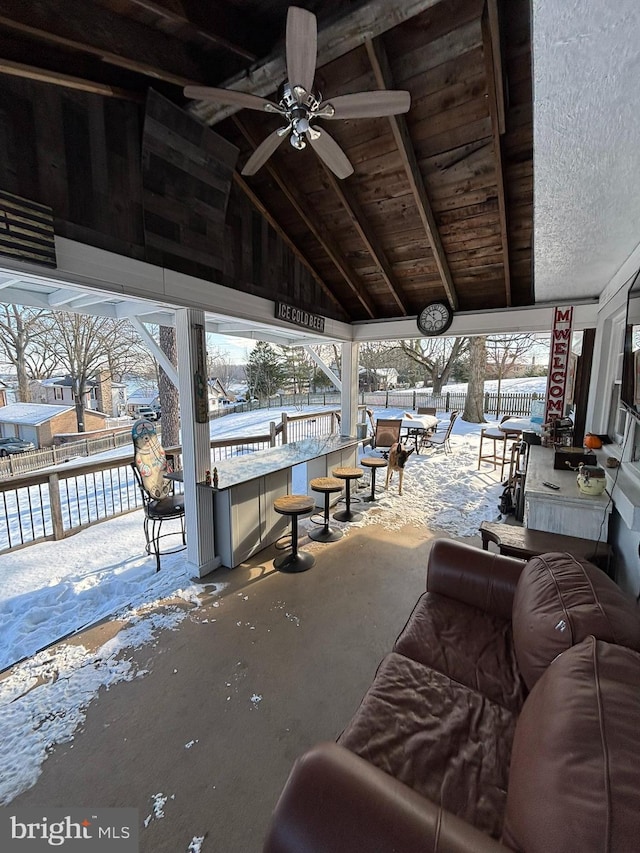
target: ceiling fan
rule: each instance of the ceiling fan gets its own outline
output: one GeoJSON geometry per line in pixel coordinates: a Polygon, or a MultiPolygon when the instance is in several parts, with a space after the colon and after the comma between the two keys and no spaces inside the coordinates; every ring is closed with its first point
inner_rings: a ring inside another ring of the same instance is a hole
{"type": "Polygon", "coordinates": [[[353,167],[342,149],[328,132],[312,124],[318,119],[352,119],[393,115],[407,112],[410,106],[410,95],[408,91],[380,90],[343,95],[323,102],[320,93],[313,89],[317,52],[317,24],[315,15],[301,8],[293,6],[288,9],[286,32],[286,62],[288,79],[278,89],[278,103],[244,92],[211,87],[187,86],[184,90],[185,97],[213,101],[280,115],[286,124],[273,132],[258,146],[241,171],[243,175],[254,175],[288,136],[294,149],[305,149],[307,142],[329,169],[342,179],[353,173],[353,167]]]}

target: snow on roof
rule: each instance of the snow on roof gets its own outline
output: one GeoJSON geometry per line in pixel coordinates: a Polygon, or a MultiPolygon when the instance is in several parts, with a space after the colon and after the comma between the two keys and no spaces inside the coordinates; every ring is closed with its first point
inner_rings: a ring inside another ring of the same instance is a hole
{"type": "Polygon", "coordinates": [[[74,410],[74,406],[37,403],[22,403],[18,402],[0,408],[0,422],[9,423],[30,425],[37,426],[47,421],[56,416],[69,411],[74,410]]]}

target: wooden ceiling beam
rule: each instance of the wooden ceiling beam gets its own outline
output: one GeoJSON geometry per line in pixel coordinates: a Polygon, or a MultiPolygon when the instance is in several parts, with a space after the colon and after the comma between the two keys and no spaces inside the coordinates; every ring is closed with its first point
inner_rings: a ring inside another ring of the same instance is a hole
{"type": "MultiPolygon", "coordinates": [[[[262,168],[267,170],[280,189],[334,264],[346,283],[360,302],[371,319],[377,319],[377,313],[371,298],[341,253],[338,247],[326,227],[309,215],[306,209],[306,202],[299,192],[293,188],[293,184],[284,180],[272,163],[267,162],[262,168]]],[[[233,121],[254,151],[259,144],[244,124],[234,115],[233,121]]]]}
{"type": "Polygon", "coordinates": [[[129,0],[131,5],[150,13],[174,26],[182,27],[198,38],[202,43],[225,50],[251,62],[256,61],[257,55],[238,42],[238,34],[243,31],[242,27],[247,27],[247,20],[242,21],[239,15],[229,16],[235,11],[230,7],[222,8],[219,3],[209,0],[207,10],[207,17],[212,20],[218,32],[213,32],[210,27],[205,27],[199,24],[197,20],[188,18],[185,12],[182,2],[167,4],[161,0],[129,0]]]}
{"type": "Polygon", "coordinates": [[[332,301],[342,312],[344,316],[348,318],[348,313],[337,297],[330,289],[308,259],[279,224],[271,213],[239,173],[234,171],[233,178],[237,185],[290,249],[300,262],[309,272],[321,288],[332,301]]]}
{"type": "MultiPolygon", "coordinates": [[[[430,244],[446,296],[453,310],[458,309],[458,299],[450,270],[433,211],[418,163],[406,120],[404,115],[389,116],[389,121],[420,217],[423,226],[430,244]]],[[[376,39],[365,44],[379,89],[395,89],[394,83],[387,55],[381,40],[376,39]]]]}
{"type": "MultiPolygon", "coordinates": [[[[361,46],[371,39],[439,4],[444,0],[370,0],[366,4],[362,4],[354,11],[336,20],[318,32],[317,58],[316,67],[319,68],[361,46]]],[[[235,76],[220,84],[222,88],[232,89],[265,97],[274,92],[287,77],[285,56],[283,50],[273,54],[247,73],[235,76]]],[[[222,105],[206,101],[193,102],[190,108],[199,118],[213,125],[234,114],[240,108],[232,105],[222,105]]]]}
{"type": "Polygon", "coordinates": [[[7,30],[37,41],[95,57],[108,64],[179,86],[202,82],[202,68],[192,57],[184,44],[177,39],[132,20],[125,21],[121,17],[95,5],[75,4],[72,13],[66,0],[30,0],[27,4],[20,0],[2,0],[0,19],[0,26],[7,30]]]}
{"type": "Polygon", "coordinates": [[[0,58],[0,73],[46,83],[99,95],[138,102],[144,102],[144,96],[138,93],[115,87],[28,65],[0,58]]]}
{"type": "Polygon", "coordinates": [[[395,277],[391,266],[382,247],[373,232],[358,204],[353,194],[346,183],[337,179],[333,173],[323,162],[319,160],[331,189],[339,200],[379,271],[403,316],[409,313],[394,281],[395,277]]]}
{"type": "Polygon", "coordinates": [[[485,12],[482,17],[483,47],[487,84],[488,103],[491,120],[496,177],[501,240],[504,270],[505,294],[505,306],[510,307],[512,303],[510,270],[509,246],[507,220],[506,200],[501,141],[493,49],[493,40],[491,34],[489,17],[485,7],[485,12]]]}
{"type": "Polygon", "coordinates": [[[498,0],[487,0],[487,11],[489,30],[491,36],[493,67],[494,65],[494,76],[496,93],[497,115],[500,135],[505,134],[505,103],[503,79],[502,58],[500,31],[498,12],[498,0]]]}

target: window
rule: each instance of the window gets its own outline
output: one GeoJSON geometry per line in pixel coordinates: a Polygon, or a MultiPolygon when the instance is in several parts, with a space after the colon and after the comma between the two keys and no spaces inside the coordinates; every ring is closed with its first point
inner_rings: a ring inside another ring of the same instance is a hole
{"type": "Polygon", "coordinates": [[[63,388],[58,387],[54,386],[53,391],[54,389],[54,400],[63,400],[63,388]]]}

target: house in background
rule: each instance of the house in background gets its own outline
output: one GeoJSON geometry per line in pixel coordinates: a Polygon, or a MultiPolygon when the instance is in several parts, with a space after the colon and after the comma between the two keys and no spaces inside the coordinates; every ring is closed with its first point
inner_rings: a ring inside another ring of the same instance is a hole
{"type": "Polygon", "coordinates": [[[398,371],[394,368],[380,368],[376,369],[363,367],[359,369],[359,389],[365,391],[383,391],[392,390],[397,387],[398,379],[398,371]]]}
{"type": "Polygon", "coordinates": [[[209,410],[215,410],[222,406],[222,401],[232,399],[233,395],[230,397],[220,380],[216,377],[213,377],[208,380],[208,390],[209,410]]]}
{"type": "Polygon", "coordinates": [[[136,416],[141,406],[149,406],[155,409],[160,409],[160,401],[158,389],[153,386],[143,386],[136,389],[131,393],[126,401],[126,413],[132,416],[136,416]]]}
{"type": "MultiPolygon", "coordinates": [[[[110,417],[118,417],[127,412],[127,389],[124,383],[113,382],[108,371],[102,371],[97,378],[87,381],[83,394],[83,406],[85,410],[97,410],[110,417]]],[[[34,402],[75,405],[73,394],[73,381],[71,376],[57,377],[41,380],[36,380],[31,383],[32,398],[34,402]]]]}
{"type": "MultiPolygon", "coordinates": [[[[17,437],[33,442],[36,448],[53,446],[55,436],[61,434],[72,434],[78,432],[75,406],[40,403],[23,403],[19,402],[0,407],[0,436],[5,437],[17,437]]],[[[104,429],[106,416],[101,412],[85,410],[85,428],[87,432],[104,429]]]]}

